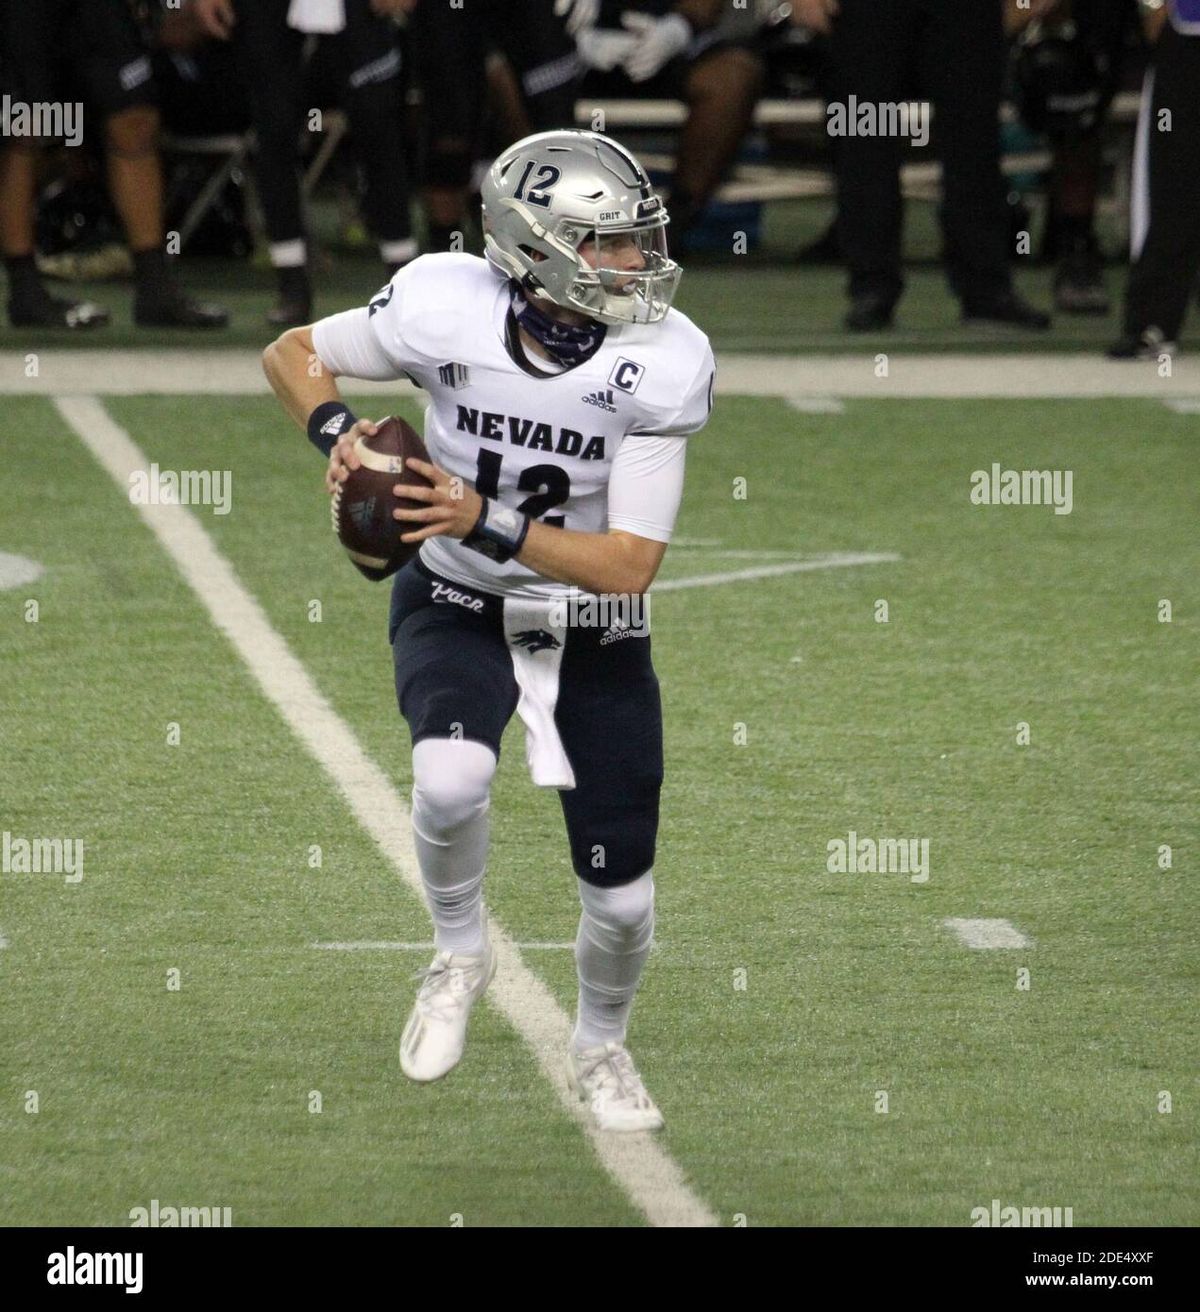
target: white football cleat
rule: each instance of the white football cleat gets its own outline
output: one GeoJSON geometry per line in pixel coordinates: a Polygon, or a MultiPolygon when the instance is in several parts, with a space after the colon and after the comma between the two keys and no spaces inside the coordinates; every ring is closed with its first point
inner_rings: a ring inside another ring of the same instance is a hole
{"type": "Polygon", "coordinates": [[[567,1070],[570,1087],[583,1101],[587,1102],[600,1129],[618,1132],[635,1132],[661,1129],[664,1121],[661,1113],[650,1097],[624,1045],[611,1041],[604,1045],[580,1050],[572,1046],[568,1053],[567,1070]]]}
{"type": "Polygon", "coordinates": [[[484,992],[496,973],[497,957],[494,947],[488,942],[482,955],[467,955],[438,951],[430,967],[417,975],[424,980],[400,1041],[400,1062],[403,1073],[414,1081],[426,1082],[440,1079],[456,1066],[463,1054],[468,1016],[474,1003],[484,992]]]}

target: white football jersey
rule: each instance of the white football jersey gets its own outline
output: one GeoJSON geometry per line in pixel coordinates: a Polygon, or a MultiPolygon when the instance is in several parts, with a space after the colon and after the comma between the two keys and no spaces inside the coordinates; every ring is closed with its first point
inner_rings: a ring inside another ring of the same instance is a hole
{"type": "MultiPolygon", "coordinates": [[[[617,528],[665,543],[670,537],[682,490],[685,435],[703,428],[711,408],[715,365],[707,336],[674,308],[659,324],[609,326],[601,348],[584,363],[558,373],[539,372],[555,367],[540,357],[530,357],[536,376],[514,361],[505,343],[511,284],[483,259],[462,253],[423,255],[400,271],[368,306],[325,318],[313,327],[314,348],[322,362],[333,374],[378,380],[408,376],[429,394],[423,435],[433,461],[483,494],[548,524],[593,534],[617,528]]],[[[456,581],[507,596],[550,597],[579,590],[539,575],[514,560],[497,563],[441,534],[423,542],[420,555],[429,568],[456,581]]]]}

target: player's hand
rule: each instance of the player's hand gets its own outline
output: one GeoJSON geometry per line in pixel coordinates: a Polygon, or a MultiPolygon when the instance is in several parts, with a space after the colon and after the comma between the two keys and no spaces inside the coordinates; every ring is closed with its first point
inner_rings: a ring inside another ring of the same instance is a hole
{"type": "Polygon", "coordinates": [[[791,18],[793,24],[803,27],[815,33],[828,36],[832,30],[832,20],[840,13],[838,0],[793,0],[791,18]]]}
{"type": "Polygon", "coordinates": [[[681,15],[674,13],[659,17],[637,12],[622,13],[622,24],[638,38],[637,43],[623,61],[623,65],[632,82],[641,82],[650,79],[671,60],[683,52],[692,40],[692,27],[681,15]]]}
{"type": "Polygon", "coordinates": [[[600,71],[610,71],[616,67],[631,53],[638,43],[638,38],[632,33],[586,27],[575,36],[577,53],[585,66],[600,71]]]}
{"type": "Polygon", "coordinates": [[[192,9],[201,29],[206,36],[221,40],[229,40],[235,21],[232,0],[193,0],[192,9]]]}
{"type": "Polygon", "coordinates": [[[586,29],[594,27],[599,13],[601,0],[555,0],[554,15],[559,18],[566,16],[565,30],[569,36],[574,37],[586,29]]]}
{"type": "Polygon", "coordinates": [[[414,485],[397,484],[393,490],[395,495],[426,503],[421,509],[396,508],[392,514],[398,520],[415,522],[424,526],[402,534],[401,540],[410,544],[437,535],[445,535],[461,540],[473,530],[482,508],[482,497],[461,478],[452,477],[437,466],[410,456],[407,461],[409,468],[423,475],[436,485],[432,488],[414,485]]]}
{"type": "Polygon", "coordinates": [[[340,435],[331,451],[325,477],[325,488],[331,496],[339,484],[345,482],[351,471],[361,466],[361,461],[355,449],[355,444],[359,437],[373,435],[377,430],[377,424],[367,420],[357,420],[350,428],[340,435]]]}

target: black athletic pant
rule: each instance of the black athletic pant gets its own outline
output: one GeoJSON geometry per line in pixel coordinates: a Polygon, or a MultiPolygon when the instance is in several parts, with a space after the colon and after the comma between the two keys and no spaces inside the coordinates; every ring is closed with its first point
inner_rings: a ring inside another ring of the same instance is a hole
{"type": "MultiPolygon", "coordinates": [[[[89,140],[100,140],[86,117],[93,109],[101,120],[126,109],[155,103],[150,55],[126,0],[0,0],[0,92],[22,103],[51,103],[80,96],[86,102],[85,131],[89,140]]],[[[0,138],[0,146],[7,144],[7,138],[0,138]]]]}
{"type": "Polygon", "coordinates": [[[1153,83],[1148,139],[1149,224],[1143,245],[1130,271],[1124,310],[1124,328],[1131,335],[1139,335],[1150,326],[1159,328],[1167,341],[1177,340],[1200,265],[1200,35],[1182,35],[1167,22],[1154,52],[1151,72],[1153,83]],[[1169,130],[1160,130],[1163,110],[1170,110],[1169,130]]]}
{"type": "MultiPolygon", "coordinates": [[[[663,769],[662,711],[658,680],[651,661],[651,637],[627,635],[616,641],[602,628],[571,627],[566,631],[554,721],[575,778],[575,788],[558,790],[574,869],[580,879],[601,887],[621,886],[654,867],[663,769]]],[[[395,575],[389,618],[397,697],[414,745],[426,738],[458,737],[487,744],[499,758],[502,735],[516,708],[519,694],[510,653],[503,634],[503,598],[434,575],[418,556],[395,575]]]]}
{"type": "MultiPolygon", "coordinates": [[[[345,28],[339,33],[320,37],[336,80],[327,100],[340,105],[348,116],[353,142],[363,163],[366,184],[364,206],[368,228],[378,241],[396,241],[408,238],[411,230],[403,149],[400,56],[395,25],[371,12],[369,0],[345,0],[345,28]]],[[[271,242],[295,240],[303,235],[298,143],[308,105],[304,104],[305,78],[301,59],[306,35],[287,26],[288,0],[237,0],[234,43],[243,82],[249,98],[257,139],[255,174],[271,242]]]]}
{"type": "Polygon", "coordinates": [[[469,183],[472,163],[484,150],[486,86],[485,61],[491,48],[503,51],[520,79],[524,104],[534,131],[573,127],[575,93],[582,67],[561,18],[554,16],[552,0],[472,0],[460,9],[421,0],[410,19],[414,71],[422,89],[423,182],[439,187],[464,187],[469,183]]]}
{"type": "MultiPolygon", "coordinates": [[[[1000,0],[842,0],[832,37],[831,102],[891,104],[907,98],[914,67],[935,108],[934,134],[943,166],[942,222],[950,286],[964,301],[994,295],[1009,289],[1009,222],[1000,165],[998,114],[1006,56],[1000,0]]],[[[850,269],[850,295],[880,294],[894,301],[902,292],[901,255],[902,205],[899,174],[902,141],[892,136],[845,136],[838,139],[836,157],[839,238],[850,269]]]]}

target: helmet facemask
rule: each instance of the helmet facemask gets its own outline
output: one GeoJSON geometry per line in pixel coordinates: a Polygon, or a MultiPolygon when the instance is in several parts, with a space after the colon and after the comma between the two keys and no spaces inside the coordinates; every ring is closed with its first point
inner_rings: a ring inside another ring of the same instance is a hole
{"type": "Polygon", "coordinates": [[[570,307],[606,323],[655,323],[664,318],[671,304],[682,270],[668,257],[664,214],[662,222],[642,227],[593,229],[584,234],[576,249],[581,268],[569,291],[570,307]]]}

